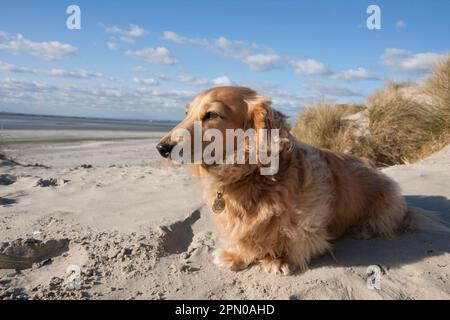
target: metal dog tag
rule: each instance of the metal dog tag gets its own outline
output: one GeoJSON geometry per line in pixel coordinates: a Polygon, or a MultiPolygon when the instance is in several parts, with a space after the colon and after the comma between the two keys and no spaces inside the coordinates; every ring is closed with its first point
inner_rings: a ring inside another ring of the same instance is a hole
{"type": "Polygon", "coordinates": [[[224,211],[225,207],[225,201],[223,198],[223,193],[221,192],[217,192],[216,197],[213,203],[212,208],[212,209],[214,213],[219,214],[224,211]]]}

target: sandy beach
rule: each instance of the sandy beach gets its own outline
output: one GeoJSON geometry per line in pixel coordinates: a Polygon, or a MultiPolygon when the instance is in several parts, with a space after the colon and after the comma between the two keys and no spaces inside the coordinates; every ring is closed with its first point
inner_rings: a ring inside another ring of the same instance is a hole
{"type": "MultiPolygon", "coordinates": [[[[107,300],[142,300],[151,317],[161,313],[173,319],[260,315],[280,319],[303,316],[305,300],[450,300],[450,0],[342,1],[134,1],[66,1],[0,0],[0,307],[11,302],[14,316],[30,308],[17,308],[17,301],[80,300],[99,302],[107,300]]],[[[33,314],[60,314],[51,307],[33,314]]],[[[117,309],[130,315],[129,309],[117,303],[117,309]]],[[[338,310],[315,307],[313,313],[338,310]]],[[[364,312],[381,313],[374,308],[364,312]]]]}
{"type": "MultiPolygon", "coordinates": [[[[5,151],[15,161],[3,161],[0,165],[1,174],[0,239],[0,299],[328,299],[450,299],[450,235],[421,232],[403,234],[394,239],[354,240],[347,237],[334,242],[334,257],[327,255],[315,259],[307,271],[285,277],[266,275],[258,264],[238,273],[220,269],[212,263],[212,253],[221,243],[211,223],[209,209],[202,200],[200,189],[184,169],[161,160],[154,147],[163,132],[16,130],[4,130],[5,151]],[[369,289],[366,283],[369,265],[376,265],[382,270],[380,290],[369,289]],[[74,267],[79,273],[80,287],[74,290],[70,288],[74,267]]],[[[446,223],[450,222],[450,145],[435,154],[414,164],[389,167],[383,171],[397,181],[410,205],[439,212],[446,223]]]]}

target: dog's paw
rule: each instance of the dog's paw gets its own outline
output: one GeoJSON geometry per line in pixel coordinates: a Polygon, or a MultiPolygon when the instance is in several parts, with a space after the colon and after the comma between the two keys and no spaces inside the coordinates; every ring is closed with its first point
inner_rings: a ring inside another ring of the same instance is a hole
{"type": "Polygon", "coordinates": [[[352,227],[349,231],[349,233],[353,239],[358,240],[368,240],[374,237],[374,232],[370,230],[370,228],[364,225],[359,225],[352,227]]]}
{"type": "Polygon", "coordinates": [[[218,249],[220,250],[215,251],[214,256],[214,262],[217,266],[235,271],[241,270],[247,267],[248,265],[240,255],[236,252],[232,250],[218,249]]]}
{"type": "Polygon", "coordinates": [[[288,263],[280,259],[265,259],[261,261],[262,266],[265,272],[269,274],[282,275],[286,276],[291,274],[293,270],[292,266],[288,263]]]}

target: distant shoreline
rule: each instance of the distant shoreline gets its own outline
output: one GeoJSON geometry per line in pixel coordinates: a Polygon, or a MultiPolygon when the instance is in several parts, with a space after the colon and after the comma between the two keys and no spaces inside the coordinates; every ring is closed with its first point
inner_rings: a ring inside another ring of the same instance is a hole
{"type": "Polygon", "coordinates": [[[98,131],[116,131],[139,132],[161,132],[168,131],[175,126],[176,122],[163,121],[141,120],[111,119],[59,116],[37,115],[10,113],[0,112],[0,130],[72,130],[79,131],[83,130],[98,131]]]}
{"type": "Polygon", "coordinates": [[[158,140],[168,131],[160,130],[149,131],[103,130],[68,130],[62,129],[38,130],[20,129],[18,130],[4,130],[0,131],[0,143],[10,147],[14,145],[23,144],[40,144],[44,143],[48,144],[57,143],[70,143],[97,142],[119,141],[132,140],[158,140]]]}
{"type": "Polygon", "coordinates": [[[174,124],[179,122],[179,120],[166,120],[144,119],[136,119],[132,118],[128,119],[124,118],[118,118],[98,117],[80,116],[58,115],[40,114],[26,113],[10,112],[4,111],[0,111],[0,117],[4,115],[7,116],[21,116],[53,118],[66,118],[70,119],[89,120],[111,121],[126,122],[137,122],[152,123],[169,124],[173,123],[174,124]]]}

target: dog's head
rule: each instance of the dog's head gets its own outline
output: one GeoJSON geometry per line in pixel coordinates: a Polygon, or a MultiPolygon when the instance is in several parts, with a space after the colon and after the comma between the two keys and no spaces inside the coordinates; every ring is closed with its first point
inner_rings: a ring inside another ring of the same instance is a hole
{"type": "Polygon", "coordinates": [[[205,91],[197,95],[192,102],[186,106],[186,118],[162,138],[157,148],[162,157],[175,159],[175,153],[178,157],[181,149],[176,147],[182,144],[184,148],[181,152],[191,160],[186,162],[196,163],[207,169],[219,166],[229,166],[230,144],[233,149],[231,153],[235,156],[238,148],[243,147],[245,156],[248,161],[250,152],[248,144],[250,140],[250,136],[244,136],[244,145],[240,145],[237,136],[232,136],[226,133],[239,131],[246,133],[251,131],[257,135],[256,149],[254,153],[256,157],[255,167],[260,166],[259,150],[264,142],[264,148],[270,152],[272,144],[270,135],[273,129],[279,129],[278,149],[278,153],[284,146],[280,142],[287,139],[289,131],[284,115],[270,107],[271,101],[248,88],[242,87],[220,87],[205,91]],[[203,157],[195,158],[199,153],[203,154],[211,148],[214,142],[216,147],[212,153],[214,159],[224,161],[206,161],[203,157]],[[266,140],[259,139],[259,134],[263,131],[269,135],[266,140]],[[218,141],[220,135],[223,139],[218,141]],[[204,136],[198,137],[199,133],[204,136]],[[221,149],[218,143],[222,145],[221,149]],[[210,134],[208,139],[208,131],[210,134]]]}

